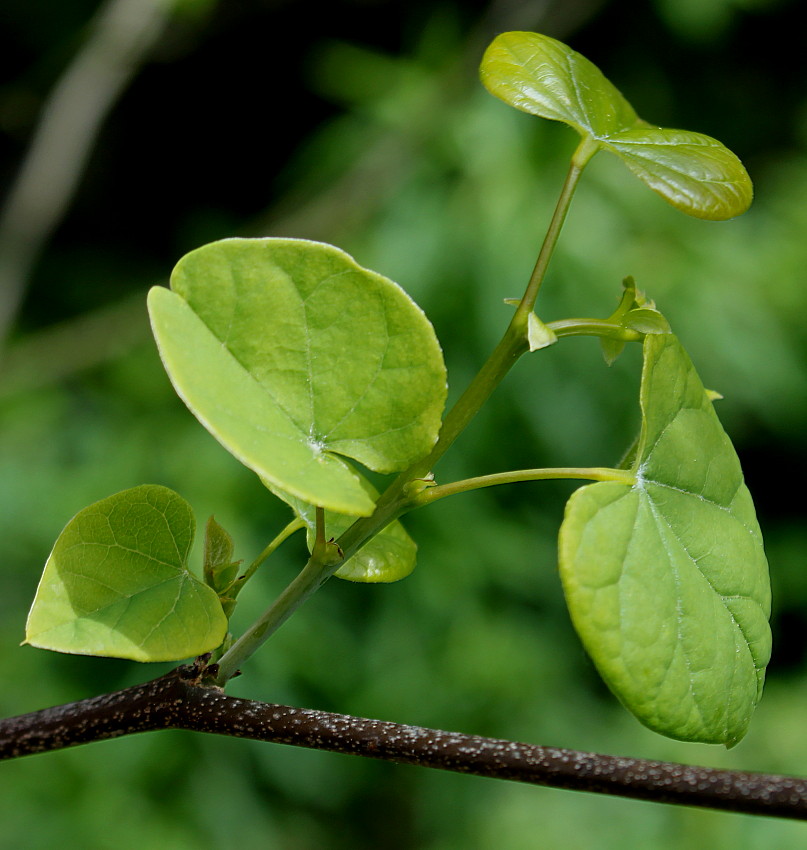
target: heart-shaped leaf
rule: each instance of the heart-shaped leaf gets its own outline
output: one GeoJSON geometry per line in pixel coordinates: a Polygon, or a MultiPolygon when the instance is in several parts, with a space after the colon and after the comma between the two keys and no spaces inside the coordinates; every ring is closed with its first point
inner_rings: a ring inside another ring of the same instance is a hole
{"type": "Polygon", "coordinates": [[[369,515],[374,506],[355,471],[340,456],[354,459],[378,472],[399,471],[427,453],[436,440],[446,393],[446,372],[433,328],[417,305],[393,282],[356,264],[347,254],[329,245],[292,239],[231,239],[207,245],[185,256],[173,272],[170,291],[156,287],[149,294],[150,317],[163,362],[176,390],[197,418],[233,455],[269,482],[305,501],[348,515],[369,515]]]}
{"type": "Polygon", "coordinates": [[[161,486],[144,485],[108,497],[80,511],[62,531],[47,562],[26,624],[26,644],[67,653],[117,657],[141,661],[175,661],[213,650],[224,640],[228,623],[215,592],[189,572],[187,562],[195,531],[195,521],[188,503],[173,491],[161,486]]]}
{"type": "MultiPolygon", "coordinates": [[[[417,545],[397,520],[388,525],[360,549],[335,573],[336,577],[356,582],[372,583],[393,582],[406,577],[413,571],[416,561],[417,545]]],[[[308,549],[312,551],[316,529],[316,508],[265,482],[271,491],[289,505],[297,516],[303,520],[306,526],[308,549]]],[[[328,538],[337,538],[355,521],[353,517],[325,510],[325,533],[328,538]]],[[[362,476],[361,483],[370,498],[375,502],[378,494],[374,487],[362,476]]]]}
{"type": "Polygon", "coordinates": [[[522,111],[570,125],[584,138],[619,156],[637,176],[672,205],[691,216],[715,220],[731,218],[745,211],[752,201],[753,189],[747,173],[738,158],[717,140],[698,133],[654,127],[639,118],[630,104],[612,83],[588,60],[559,41],[537,33],[511,32],[497,36],[486,52],[481,63],[481,80],[491,93],[522,111]]]}
{"type": "Polygon", "coordinates": [[[645,337],[641,394],[642,430],[632,468],[635,485],[607,481],[580,488],[569,500],[560,534],[560,571],[572,620],[584,644],[606,682],[628,709],[650,728],[674,738],[732,745],[742,738],[761,693],[770,651],[770,591],[767,564],[751,498],[745,485],[738,458],[687,355],[672,334],[657,334],[645,337]]]}

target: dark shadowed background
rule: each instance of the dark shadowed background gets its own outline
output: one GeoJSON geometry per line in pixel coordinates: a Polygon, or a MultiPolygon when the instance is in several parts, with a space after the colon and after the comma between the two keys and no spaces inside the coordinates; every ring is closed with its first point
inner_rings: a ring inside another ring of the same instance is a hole
{"type": "MultiPolygon", "coordinates": [[[[140,483],[167,484],[192,502],[200,525],[212,513],[237,537],[237,556],[251,560],[288,520],[288,511],[198,425],[169,387],[148,330],[144,296],[190,248],[226,236],[284,235],[330,241],[403,286],[430,315],[445,351],[453,399],[481,364],[511,315],[501,299],[521,294],[576,140],[572,131],[511,110],[482,90],[475,71],[485,46],[497,32],[527,28],[563,39],[600,66],[649,122],[713,134],[743,158],[757,186],[753,210],[729,223],[702,223],[675,212],[604,155],[592,162],[578,194],[537,308],[543,319],[610,314],[628,273],[658,303],[689,350],[706,384],[724,394],[718,410],[739,451],[765,533],[774,589],[774,654],[765,695],[746,739],[732,751],[668,741],[638,725],[602,686],[570,627],[556,571],[555,537],[570,484],[538,483],[459,496],[412,516],[406,524],[420,544],[418,570],[402,583],[378,587],[330,581],[248,665],[232,694],[558,746],[773,772],[807,771],[807,525],[799,485],[805,480],[807,413],[807,66],[801,7],[795,0],[569,0],[429,3],[344,0],[317,4],[262,0],[109,1],[5,0],[0,17],[0,177],[4,192],[0,234],[0,713],[7,716],[141,682],[169,668],[54,654],[20,646],[28,607],[52,543],[70,516],[91,502],[140,483]],[[39,138],[39,156],[18,180],[43,114],[51,116],[39,138]]],[[[232,848],[437,850],[559,848],[801,848],[807,837],[801,825],[539,789],[235,740],[163,732],[25,759],[0,766],[0,848],[232,848]]],[[[437,471],[442,480],[520,467],[614,464],[637,428],[638,349],[606,368],[595,341],[575,338],[522,362],[437,471]]],[[[245,627],[300,566],[301,543],[291,542],[243,594],[234,628],[245,627]]]]}

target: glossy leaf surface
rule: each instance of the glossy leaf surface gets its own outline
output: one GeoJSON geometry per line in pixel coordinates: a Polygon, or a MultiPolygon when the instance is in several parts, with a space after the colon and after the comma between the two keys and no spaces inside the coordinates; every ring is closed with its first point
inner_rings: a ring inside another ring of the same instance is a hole
{"type": "MultiPolygon", "coordinates": [[[[372,583],[393,582],[406,577],[413,571],[416,561],[417,545],[397,520],[388,525],[355,554],[335,573],[336,577],[356,582],[372,583]]],[[[315,537],[316,523],[315,506],[306,503],[268,484],[272,492],[288,504],[298,516],[305,522],[308,548],[312,550],[315,537]]],[[[325,511],[325,538],[338,538],[353,522],[355,518],[330,511],[325,511]]],[[[371,499],[376,500],[378,493],[366,479],[362,478],[362,485],[371,499]]]]}
{"type": "Polygon", "coordinates": [[[481,63],[481,79],[490,92],[512,106],[526,112],[570,125],[583,137],[620,157],[639,178],[671,204],[685,213],[701,218],[719,220],[733,217],[745,211],[751,203],[753,192],[751,181],[738,158],[717,140],[698,133],[655,127],[640,119],[624,96],[591,62],[559,41],[537,33],[511,32],[497,36],[486,52],[481,63]]]}
{"type": "Polygon", "coordinates": [[[230,239],[203,247],[183,257],[172,274],[171,291],[155,287],[148,298],[152,324],[163,362],[179,395],[207,429],[237,458],[267,480],[304,501],[350,515],[368,515],[374,507],[359,478],[343,457],[354,459],[378,472],[398,471],[427,453],[437,438],[446,392],[446,377],[441,352],[430,323],[411,299],[394,282],[358,266],[350,256],[331,246],[297,239],[230,239]]]}
{"type": "Polygon", "coordinates": [[[767,564],[752,501],[743,479],[738,458],[687,355],[672,334],[646,336],[641,394],[642,430],[632,469],[637,481],[633,486],[610,481],[582,487],[569,500],[560,535],[560,571],[572,619],[585,647],[614,693],[644,724],[661,733],[686,740],[732,745],[742,738],[760,696],[770,652],[770,592],[767,564]]]}
{"type": "Polygon", "coordinates": [[[80,511],[62,531],[47,562],[26,626],[26,642],[37,647],[70,653],[117,657],[141,661],[175,661],[216,649],[226,635],[227,623],[216,593],[188,571],[187,561],[195,532],[195,521],[188,503],[170,489],[153,485],[143,485],[108,497],[80,511]]]}

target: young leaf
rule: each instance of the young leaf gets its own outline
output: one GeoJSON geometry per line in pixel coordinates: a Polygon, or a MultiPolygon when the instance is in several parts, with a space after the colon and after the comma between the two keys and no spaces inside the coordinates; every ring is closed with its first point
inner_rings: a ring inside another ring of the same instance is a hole
{"type": "Polygon", "coordinates": [[[640,122],[636,127],[626,129],[601,140],[601,146],[619,156],[633,173],[674,207],[692,216],[709,220],[725,220],[746,212],[753,199],[753,186],[745,169],[737,156],[715,139],[699,133],[655,127],[640,122]]]}
{"type": "Polygon", "coordinates": [[[666,334],[670,333],[670,327],[665,317],[657,310],[651,307],[638,307],[627,312],[621,320],[621,324],[627,329],[638,331],[645,334],[666,334]]]}
{"type": "Polygon", "coordinates": [[[606,337],[600,337],[600,344],[604,359],[607,365],[612,366],[624,349],[626,343],[622,340],[614,339],[606,337]]]}
{"type": "Polygon", "coordinates": [[[155,286],[148,296],[152,325],[164,365],[177,391],[197,418],[232,454],[266,480],[301,499],[348,515],[369,515],[374,506],[353,469],[341,457],[352,458],[378,472],[399,471],[428,452],[436,440],[446,393],[446,372],[433,328],[415,303],[392,281],[360,267],[347,254],[329,245],[292,239],[231,239],[207,245],[185,256],[173,272],[170,291],[155,286]]]}
{"type": "Polygon", "coordinates": [[[203,571],[205,583],[220,595],[227,591],[237,577],[241,561],[233,561],[234,544],[231,536],[212,516],[207,519],[204,544],[204,566],[203,571]]]}
{"type": "MultiPolygon", "coordinates": [[[[608,320],[622,324],[625,315],[636,306],[637,291],[633,277],[629,276],[623,280],[623,293],[617,308],[608,320]]],[[[611,366],[623,352],[626,341],[602,336],[599,341],[606,365],[611,366]]]]}
{"type": "MultiPolygon", "coordinates": [[[[413,571],[416,561],[417,546],[398,520],[388,525],[357,552],[335,573],[336,577],[356,582],[372,583],[393,582],[406,577],[413,571]]],[[[272,492],[288,504],[297,516],[305,522],[308,548],[312,549],[315,537],[316,522],[315,507],[298,499],[264,481],[272,492]]],[[[355,517],[325,511],[325,530],[328,537],[339,537],[353,522],[355,517]]],[[[360,482],[370,498],[375,502],[379,494],[363,476],[360,482]]]]}
{"type": "Polygon", "coordinates": [[[231,535],[211,515],[207,522],[205,531],[204,552],[204,569],[205,575],[211,574],[219,565],[231,563],[233,559],[234,545],[231,535]]]}
{"type": "Polygon", "coordinates": [[[233,588],[239,576],[242,560],[233,561],[234,544],[231,535],[210,515],[206,525],[204,548],[203,573],[205,582],[218,596],[223,612],[229,620],[235,610],[237,590],[233,596],[233,588]]]}
{"type": "Polygon", "coordinates": [[[752,202],[753,188],[747,173],[738,158],[718,141],[702,134],[655,127],[640,119],[626,99],[594,64],[559,41],[537,33],[511,32],[498,36],[485,52],[480,69],[482,82],[491,93],[522,111],[570,125],[585,139],[619,156],[638,177],[673,206],[690,215],[704,219],[721,220],[742,214],[752,202]]]}
{"type": "Polygon", "coordinates": [[[144,485],[117,493],[80,511],[62,531],[47,562],[26,625],[26,644],[67,653],[117,657],[141,661],[175,661],[216,649],[226,636],[227,622],[215,592],[188,571],[187,561],[195,531],[195,522],[189,504],[173,491],[157,485],[144,485]]]}
{"type": "Polygon", "coordinates": [[[752,501],[743,479],[738,458],[687,355],[673,335],[657,334],[645,337],[641,393],[642,429],[632,469],[637,479],[633,487],[615,482],[596,483],[577,490],[568,502],[559,540],[561,576],[572,619],[585,646],[613,693],[647,726],[670,737],[731,746],[742,738],[761,693],[770,651],[770,591],[767,564],[752,501]]]}
{"type": "Polygon", "coordinates": [[[639,119],[632,106],[593,63],[561,42],[544,35],[528,32],[507,32],[496,37],[484,53],[480,68],[481,81],[491,94],[522,111],[570,125],[583,137],[600,139],[635,125],[639,119]]]}

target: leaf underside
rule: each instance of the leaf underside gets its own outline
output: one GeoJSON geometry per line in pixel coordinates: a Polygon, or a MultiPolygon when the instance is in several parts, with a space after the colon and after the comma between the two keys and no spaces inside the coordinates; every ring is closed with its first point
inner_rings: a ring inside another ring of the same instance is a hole
{"type": "Polygon", "coordinates": [[[517,109],[571,126],[584,138],[617,155],[636,176],[673,206],[690,215],[704,219],[721,220],[737,216],[747,209],[753,199],[753,187],[746,171],[739,159],[719,141],[702,134],[653,126],[642,120],[615,86],[588,60],[559,41],[537,33],[511,32],[496,37],[485,54],[480,69],[482,82],[491,93],[517,109]]]}
{"type": "Polygon", "coordinates": [[[392,281],[360,267],[347,254],[331,246],[303,240],[281,239],[230,239],[202,247],[184,257],[173,272],[170,291],[155,286],[148,297],[152,324],[163,362],[177,392],[205,427],[238,459],[272,484],[307,502],[349,515],[369,515],[374,506],[353,469],[343,458],[351,458],[378,472],[399,471],[427,453],[436,440],[446,394],[446,376],[441,352],[430,323],[411,299],[392,281]]]}
{"type": "Polygon", "coordinates": [[[195,522],[189,504],[170,489],[154,485],[143,485],[116,494],[84,508],[71,520],[60,535],[47,562],[26,625],[26,643],[41,648],[70,653],[124,658],[139,661],[175,661],[216,649],[226,636],[227,622],[216,594],[188,570],[187,561],[195,531],[195,522]]]}
{"type": "Polygon", "coordinates": [[[767,564],[751,498],[745,485],[738,458],[687,355],[673,335],[659,334],[645,337],[641,396],[642,430],[633,469],[637,482],[632,486],[614,482],[597,483],[577,490],[568,502],[559,540],[561,576],[572,620],[586,648],[611,690],[644,724],[665,735],[685,740],[733,745],[743,737],[761,693],[770,652],[770,591],[767,564]]]}

